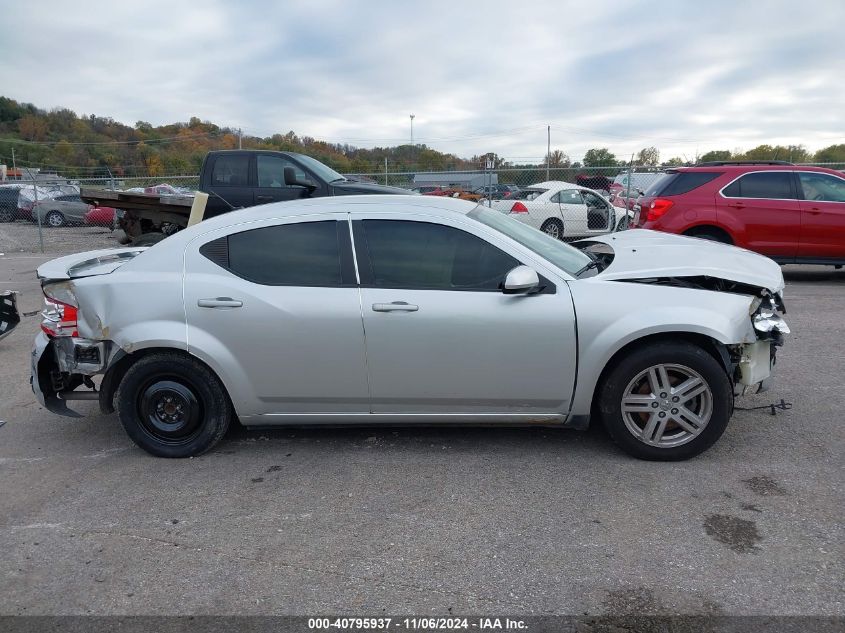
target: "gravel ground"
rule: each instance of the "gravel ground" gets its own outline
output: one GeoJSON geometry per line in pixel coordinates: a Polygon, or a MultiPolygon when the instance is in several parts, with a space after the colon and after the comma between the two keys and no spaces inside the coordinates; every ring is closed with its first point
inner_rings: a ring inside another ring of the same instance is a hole
{"type": "MultiPolygon", "coordinates": [[[[389,429],[248,431],[234,428],[215,451],[200,458],[174,461],[151,458],[131,444],[114,416],[104,416],[82,402],[87,418],[57,418],[36,405],[28,385],[30,343],[39,323],[33,316],[0,345],[0,502],[0,614],[444,614],[455,613],[562,614],[843,615],[843,409],[845,271],[820,268],[787,269],[788,320],[794,332],[780,356],[775,391],[739,401],[746,408],[784,399],[794,406],[773,416],[765,410],[738,411],[721,441],[698,459],[674,464],[640,462],[623,455],[598,427],[585,433],[544,429],[389,429]]],[[[21,309],[29,312],[41,304],[33,269],[45,258],[7,253],[0,260],[0,289],[21,289],[21,309]]],[[[110,233],[99,231],[84,239],[111,241],[110,233]]],[[[1,226],[3,236],[19,227],[1,226]]]]}
{"type": "MultiPolygon", "coordinates": [[[[44,253],[58,255],[102,248],[119,247],[118,238],[123,235],[122,231],[113,231],[106,227],[90,226],[69,226],[54,228],[43,226],[42,231],[44,247],[44,253]]],[[[0,253],[10,256],[14,254],[41,254],[41,245],[37,225],[30,222],[20,220],[12,223],[0,223],[0,253]]]]}

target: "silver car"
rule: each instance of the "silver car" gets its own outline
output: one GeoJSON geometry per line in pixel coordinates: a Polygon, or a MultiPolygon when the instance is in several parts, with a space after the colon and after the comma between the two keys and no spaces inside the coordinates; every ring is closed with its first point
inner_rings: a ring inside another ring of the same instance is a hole
{"type": "Polygon", "coordinates": [[[784,282],[778,265],[747,251],[709,241],[638,230],[594,238],[573,248],[497,211],[465,201],[423,196],[346,196],[270,204],[217,216],[173,235],[153,247],[97,251],[55,259],[39,267],[46,305],[32,354],[32,387],[39,401],[54,412],[78,416],[67,405],[76,400],[96,400],[105,413],[116,410],[129,436],[150,454],[168,457],[194,456],[214,447],[234,419],[250,428],[298,424],[410,424],[551,425],[583,429],[597,416],[622,448],[640,459],[675,460],[697,455],[720,438],[732,413],[735,390],[758,388],[769,379],[776,351],[788,329],[781,317],[784,282]]]}
{"type": "Polygon", "coordinates": [[[39,214],[41,223],[51,227],[59,227],[71,224],[83,224],[85,215],[92,207],[87,203],[83,202],[78,194],[69,194],[41,200],[33,206],[33,220],[38,221],[35,214],[39,214]]]}

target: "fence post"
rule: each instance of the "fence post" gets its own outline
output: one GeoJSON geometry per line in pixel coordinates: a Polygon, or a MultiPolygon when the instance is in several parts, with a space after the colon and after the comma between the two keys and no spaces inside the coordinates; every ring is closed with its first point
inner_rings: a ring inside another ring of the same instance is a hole
{"type": "Polygon", "coordinates": [[[44,245],[42,227],[40,210],[38,208],[38,198],[37,183],[29,167],[25,167],[33,184],[34,198],[34,204],[33,209],[36,214],[37,222],[38,226],[39,240],[41,253],[44,253],[44,245]]]}
{"type": "Polygon", "coordinates": [[[388,160],[387,156],[385,156],[384,161],[385,182],[384,183],[387,187],[388,183],[388,160]]]}

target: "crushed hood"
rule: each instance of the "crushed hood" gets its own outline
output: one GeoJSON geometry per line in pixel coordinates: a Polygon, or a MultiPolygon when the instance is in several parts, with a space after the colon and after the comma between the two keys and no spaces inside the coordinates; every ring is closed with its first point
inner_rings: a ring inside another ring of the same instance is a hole
{"type": "Polygon", "coordinates": [[[38,267],[37,272],[38,278],[42,280],[65,280],[111,273],[148,248],[146,247],[134,247],[132,248],[119,248],[90,251],[62,257],[49,261],[38,267]]]}
{"type": "Polygon", "coordinates": [[[764,288],[773,293],[781,293],[785,285],[780,266],[771,259],[747,250],[713,241],[642,229],[634,229],[596,237],[578,242],[577,247],[592,243],[602,243],[610,246],[614,253],[613,262],[596,277],[611,280],[618,280],[663,277],[694,277],[707,276],[764,288]]]}

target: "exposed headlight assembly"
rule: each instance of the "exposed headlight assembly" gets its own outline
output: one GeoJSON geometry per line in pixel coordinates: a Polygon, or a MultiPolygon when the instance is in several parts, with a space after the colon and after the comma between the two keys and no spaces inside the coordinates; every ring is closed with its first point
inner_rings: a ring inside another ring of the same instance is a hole
{"type": "Polygon", "coordinates": [[[782,334],[790,334],[790,329],[782,317],[772,310],[766,309],[761,309],[752,318],[753,325],[756,331],[765,334],[770,334],[776,331],[782,334]]]}

